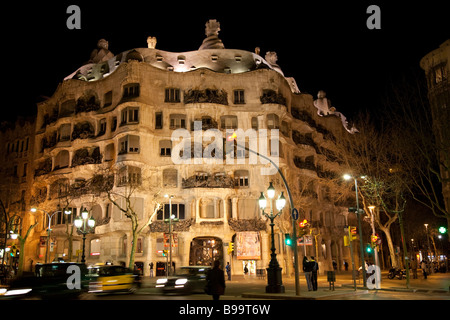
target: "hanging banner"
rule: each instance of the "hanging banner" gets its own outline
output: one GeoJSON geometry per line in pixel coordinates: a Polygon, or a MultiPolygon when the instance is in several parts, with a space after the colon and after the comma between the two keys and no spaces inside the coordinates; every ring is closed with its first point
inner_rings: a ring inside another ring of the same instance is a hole
{"type": "Polygon", "coordinates": [[[255,231],[249,231],[245,232],[236,232],[235,248],[237,259],[242,260],[257,260],[261,259],[261,240],[259,232],[255,231]]]}

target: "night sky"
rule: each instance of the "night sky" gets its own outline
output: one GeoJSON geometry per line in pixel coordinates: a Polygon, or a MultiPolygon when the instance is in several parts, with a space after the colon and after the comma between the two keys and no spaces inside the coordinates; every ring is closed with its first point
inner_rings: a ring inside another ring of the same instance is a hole
{"type": "Polygon", "coordinates": [[[51,96],[61,81],[88,60],[99,39],[104,38],[109,41],[109,49],[116,55],[131,48],[147,47],[147,36],[156,36],[158,41],[156,48],[166,51],[181,52],[197,50],[205,37],[205,23],[210,19],[217,19],[222,27],[219,36],[227,49],[240,49],[254,52],[255,47],[260,47],[262,58],[268,50],[277,52],[278,62],[286,77],[294,77],[301,91],[316,95],[319,90],[325,90],[334,107],[351,118],[359,109],[375,113],[391,84],[396,82],[404,75],[414,74],[424,77],[418,63],[423,56],[450,38],[448,12],[444,1],[289,1],[210,1],[206,2],[192,1],[106,1],[74,2],[64,1],[2,4],[2,48],[3,74],[7,81],[3,88],[3,118],[36,113],[36,102],[42,100],[42,96],[51,96]],[[69,30],[65,24],[70,15],[65,12],[70,4],[77,4],[81,10],[81,30],[69,30]],[[369,30],[365,24],[370,15],[366,11],[370,4],[378,5],[381,10],[381,30],[369,30]]]}

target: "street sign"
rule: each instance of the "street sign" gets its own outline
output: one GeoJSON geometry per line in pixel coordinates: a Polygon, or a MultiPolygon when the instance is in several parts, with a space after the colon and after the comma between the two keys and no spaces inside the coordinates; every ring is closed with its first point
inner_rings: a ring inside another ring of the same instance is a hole
{"type": "Polygon", "coordinates": [[[299,214],[298,210],[295,208],[293,208],[292,211],[292,216],[293,220],[296,220],[294,221],[298,220],[299,214]]]}

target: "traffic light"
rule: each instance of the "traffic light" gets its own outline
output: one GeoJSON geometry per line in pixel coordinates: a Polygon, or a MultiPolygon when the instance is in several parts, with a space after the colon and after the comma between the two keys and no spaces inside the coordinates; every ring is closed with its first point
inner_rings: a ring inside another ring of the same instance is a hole
{"type": "Polygon", "coordinates": [[[285,243],[287,246],[291,246],[292,245],[292,241],[291,236],[289,233],[286,233],[285,236],[285,243]]]}
{"type": "Polygon", "coordinates": [[[371,245],[370,244],[366,244],[366,251],[369,255],[370,254],[373,252],[373,249],[371,245]]]}
{"type": "Polygon", "coordinates": [[[305,219],[299,222],[299,231],[298,233],[299,237],[302,237],[307,234],[307,229],[309,226],[308,220],[306,219],[305,219]]]}
{"type": "Polygon", "coordinates": [[[229,244],[228,250],[228,254],[232,254],[232,253],[234,250],[234,244],[235,243],[231,242],[229,244]]]}
{"type": "Polygon", "coordinates": [[[351,239],[352,240],[356,240],[357,238],[357,228],[352,226],[350,226],[348,230],[349,230],[349,236],[351,239]]]}
{"type": "Polygon", "coordinates": [[[375,248],[377,246],[377,242],[379,238],[378,239],[378,235],[374,234],[376,235],[371,235],[371,244],[372,248],[375,248]]]}
{"type": "Polygon", "coordinates": [[[439,227],[438,231],[440,232],[438,233],[445,234],[447,232],[447,228],[443,226],[441,226],[442,227],[439,227]]]}
{"type": "Polygon", "coordinates": [[[302,228],[306,228],[308,225],[308,220],[306,219],[303,220],[299,222],[299,227],[302,228]]]}
{"type": "Polygon", "coordinates": [[[14,244],[13,246],[12,244],[10,252],[11,257],[16,257],[17,255],[17,248],[14,244]]]}
{"type": "Polygon", "coordinates": [[[163,254],[162,252],[163,256],[167,256],[168,252],[168,250],[163,250],[163,254]]]}

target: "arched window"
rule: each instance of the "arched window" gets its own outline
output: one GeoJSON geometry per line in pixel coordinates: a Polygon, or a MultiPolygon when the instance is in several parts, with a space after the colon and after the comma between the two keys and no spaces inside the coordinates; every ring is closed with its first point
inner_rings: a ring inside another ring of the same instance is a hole
{"type": "Polygon", "coordinates": [[[95,220],[97,225],[103,218],[102,209],[102,207],[101,206],[97,204],[98,205],[93,206],[91,210],[91,215],[95,220]]]}
{"type": "Polygon", "coordinates": [[[69,152],[66,150],[61,150],[57,155],[55,159],[55,163],[54,170],[55,170],[68,167],[69,165],[69,152]]]}
{"type": "Polygon", "coordinates": [[[114,144],[115,143],[111,143],[106,146],[104,154],[104,159],[105,161],[109,161],[114,160],[115,149],[114,144]]]}

